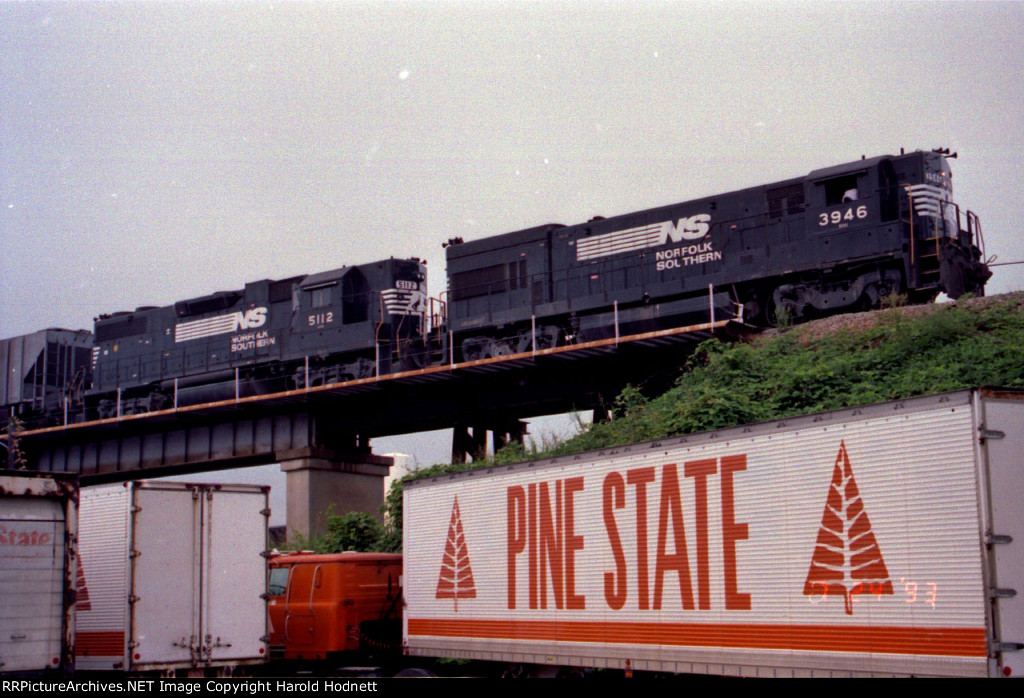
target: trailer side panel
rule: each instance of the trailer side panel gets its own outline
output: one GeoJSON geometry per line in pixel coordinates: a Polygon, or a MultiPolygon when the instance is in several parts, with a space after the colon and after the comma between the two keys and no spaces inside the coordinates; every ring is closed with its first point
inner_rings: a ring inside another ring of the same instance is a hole
{"type": "Polygon", "coordinates": [[[987,474],[977,461],[977,424],[970,392],[801,418],[444,478],[406,489],[405,528],[406,638],[410,653],[532,663],[744,675],[873,674],[979,676],[990,674],[982,494],[987,474]]]}

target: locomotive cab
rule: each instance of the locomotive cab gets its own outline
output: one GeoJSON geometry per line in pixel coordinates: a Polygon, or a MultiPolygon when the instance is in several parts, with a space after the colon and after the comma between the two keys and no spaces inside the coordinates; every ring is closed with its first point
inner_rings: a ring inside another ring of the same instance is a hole
{"type": "Polygon", "coordinates": [[[947,160],[956,156],[946,149],[927,152],[917,152],[894,159],[901,180],[901,222],[910,247],[908,254],[908,276],[913,299],[917,301],[933,299],[940,291],[955,299],[965,294],[984,295],[984,285],[992,275],[984,261],[984,244],[979,217],[971,211],[963,209],[953,201],[952,173],[947,160]]]}
{"type": "Polygon", "coordinates": [[[294,379],[298,387],[362,379],[415,366],[417,359],[422,356],[426,332],[426,268],[419,259],[385,259],[376,263],[344,268],[305,277],[295,288],[292,332],[303,355],[310,358],[295,372],[294,379]]]}
{"type": "MultiPolygon", "coordinates": [[[[947,161],[949,150],[878,157],[811,172],[806,179],[806,237],[795,266],[806,271],[795,273],[784,270],[770,290],[751,292],[751,304],[767,322],[786,316],[789,320],[804,319],[848,309],[877,308],[889,294],[906,294],[911,303],[929,302],[942,292],[954,299],[966,293],[982,294],[990,274],[983,260],[980,223],[974,213],[963,211],[952,201],[952,175],[947,161]]],[[[769,213],[774,202],[769,191],[769,213]]]]}

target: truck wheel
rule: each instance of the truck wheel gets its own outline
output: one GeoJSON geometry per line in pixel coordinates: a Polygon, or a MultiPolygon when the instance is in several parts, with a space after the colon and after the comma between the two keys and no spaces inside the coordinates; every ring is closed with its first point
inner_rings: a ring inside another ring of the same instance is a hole
{"type": "Polygon", "coordinates": [[[413,678],[417,677],[422,678],[436,677],[438,675],[426,669],[418,667],[408,667],[401,670],[394,675],[395,678],[413,678]]]}

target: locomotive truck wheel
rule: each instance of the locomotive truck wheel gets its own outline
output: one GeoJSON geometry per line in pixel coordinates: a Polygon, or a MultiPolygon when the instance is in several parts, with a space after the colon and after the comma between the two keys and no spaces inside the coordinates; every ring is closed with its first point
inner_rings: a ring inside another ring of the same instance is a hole
{"type": "Polygon", "coordinates": [[[491,340],[489,353],[491,357],[496,357],[512,355],[514,352],[506,340],[491,340]]]}
{"type": "Polygon", "coordinates": [[[462,346],[462,352],[463,360],[468,362],[486,358],[486,352],[487,340],[483,338],[473,337],[463,341],[462,346]]]}
{"type": "Polygon", "coordinates": [[[773,328],[784,328],[791,327],[797,318],[796,309],[796,304],[791,302],[785,301],[777,303],[773,300],[768,303],[764,315],[768,327],[773,328]]]}

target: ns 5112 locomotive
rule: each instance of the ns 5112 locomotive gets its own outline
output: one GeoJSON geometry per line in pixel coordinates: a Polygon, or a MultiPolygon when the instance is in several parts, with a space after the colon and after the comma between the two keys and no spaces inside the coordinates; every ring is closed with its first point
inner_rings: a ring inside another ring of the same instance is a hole
{"type": "Polygon", "coordinates": [[[389,260],[276,281],[266,280],[249,283],[240,291],[220,292],[161,308],[143,308],[96,319],[91,394],[95,399],[98,418],[165,409],[176,404],[192,404],[371,377],[376,374],[401,370],[402,356],[410,354],[409,343],[423,341],[426,301],[426,267],[419,259],[389,260]]]}
{"type": "Polygon", "coordinates": [[[38,415],[45,415],[44,423],[103,419],[187,405],[370,377],[411,367],[410,356],[422,348],[426,318],[426,265],[418,259],[390,259],[306,276],[252,282],[240,290],[219,292],[161,307],[143,307],[96,318],[93,333],[49,330],[0,342],[0,366],[8,369],[0,379],[0,395],[6,399],[0,419],[5,424],[11,414],[36,425],[38,415]]]}
{"type": "Polygon", "coordinates": [[[2,421],[12,414],[54,422],[113,417],[182,405],[370,377],[454,361],[468,361],[706,322],[709,310],[757,325],[793,322],[844,311],[877,307],[888,294],[905,294],[912,303],[930,302],[942,291],[954,299],[966,293],[981,295],[990,273],[984,262],[979,218],[953,202],[948,149],[877,157],[813,171],[806,176],[572,226],[551,224],[468,242],[452,239],[446,247],[448,282],[446,313],[428,313],[425,265],[417,259],[392,259],[303,277],[250,283],[244,289],[97,318],[94,333],[51,330],[0,342],[2,421]]]}

